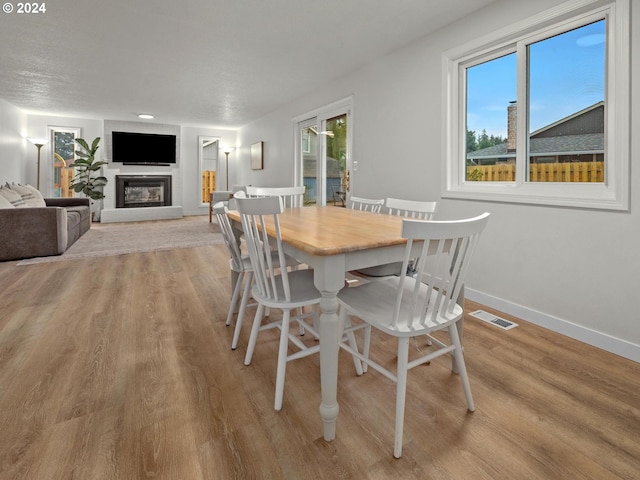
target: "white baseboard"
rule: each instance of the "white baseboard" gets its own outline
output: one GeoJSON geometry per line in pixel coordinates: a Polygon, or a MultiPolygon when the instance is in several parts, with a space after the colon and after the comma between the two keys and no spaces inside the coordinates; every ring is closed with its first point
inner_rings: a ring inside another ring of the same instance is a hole
{"type": "Polygon", "coordinates": [[[635,344],[573,323],[508,301],[466,287],[465,292],[466,298],[537,325],[620,356],[631,360],[640,363],[640,345],[635,344]]]}

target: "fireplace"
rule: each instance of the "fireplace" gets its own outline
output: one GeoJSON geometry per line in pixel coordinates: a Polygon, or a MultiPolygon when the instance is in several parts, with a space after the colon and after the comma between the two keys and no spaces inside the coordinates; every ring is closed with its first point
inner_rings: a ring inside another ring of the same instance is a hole
{"type": "Polygon", "coordinates": [[[116,175],[116,208],[130,208],[153,207],[172,206],[171,193],[171,175],[116,175]]]}

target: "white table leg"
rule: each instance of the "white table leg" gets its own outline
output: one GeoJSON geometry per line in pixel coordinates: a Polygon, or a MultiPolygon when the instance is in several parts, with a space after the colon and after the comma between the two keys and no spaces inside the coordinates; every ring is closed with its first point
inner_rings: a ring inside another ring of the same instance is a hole
{"type": "Polygon", "coordinates": [[[319,319],[321,386],[322,398],[319,410],[323,422],[324,438],[327,442],[335,439],[336,429],[336,422],[339,410],[337,401],[338,359],[339,349],[339,340],[341,335],[339,322],[337,293],[345,285],[345,258],[341,255],[322,257],[318,265],[314,266],[314,278],[315,284],[321,294],[320,309],[321,313],[319,319]]]}
{"type": "Polygon", "coordinates": [[[324,292],[320,305],[321,312],[320,319],[320,355],[321,385],[322,399],[319,410],[324,424],[324,439],[329,442],[335,438],[336,422],[339,411],[337,399],[338,353],[339,349],[338,342],[339,318],[337,314],[338,304],[336,296],[337,292],[332,293],[324,292]]]}

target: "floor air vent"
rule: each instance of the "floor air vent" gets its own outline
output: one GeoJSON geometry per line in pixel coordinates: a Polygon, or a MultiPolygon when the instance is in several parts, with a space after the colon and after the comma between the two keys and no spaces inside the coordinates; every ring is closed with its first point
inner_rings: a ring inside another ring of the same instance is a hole
{"type": "Polygon", "coordinates": [[[469,314],[478,319],[494,325],[505,330],[509,330],[518,326],[519,325],[515,323],[482,310],[477,310],[469,314]]]}

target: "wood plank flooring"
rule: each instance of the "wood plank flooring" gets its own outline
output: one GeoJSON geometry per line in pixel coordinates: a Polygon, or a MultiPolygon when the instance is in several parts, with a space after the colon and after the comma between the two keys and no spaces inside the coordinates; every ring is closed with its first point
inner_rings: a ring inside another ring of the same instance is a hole
{"type": "MultiPolygon", "coordinates": [[[[477,410],[467,413],[459,379],[450,372],[450,359],[444,358],[410,371],[403,458],[392,458],[394,385],[373,370],[357,378],[350,358],[341,352],[339,379],[339,412],[336,441],[325,443],[318,408],[320,400],[318,357],[306,358],[288,365],[283,411],[273,411],[277,332],[262,332],[251,366],[242,365],[251,314],[237,350],[229,350],[233,329],[224,325],[230,289],[227,253],[222,245],[23,266],[11,262],[0,263],[0,479],[189,479],[640,479],[640,365],[515,319],[521,326],[507,332],[469,317],[466,322],[466,358],[477,410]]],[[[383,362],[394,363],[395,341],[376,336],[374,345],[383,362]]],[[[479,307],[468,302],[468,310],[479,307]]]]}

